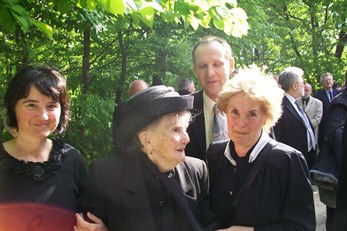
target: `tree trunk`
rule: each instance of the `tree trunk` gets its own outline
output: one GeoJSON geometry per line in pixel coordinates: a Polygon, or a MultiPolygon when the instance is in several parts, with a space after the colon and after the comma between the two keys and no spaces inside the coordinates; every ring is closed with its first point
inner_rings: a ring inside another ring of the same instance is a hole
{"type": "Polygon", "coordinates": [[[85,26],[83,34],[84,35],[83,42],[83,58],[82,77],[82,91],[85,95],[86,94],[88,93],[89,81],[90,60],[90,47],[91,43],[90,38],[90,26],[89,24],[85,26]]]}
{"type": "Polygon", "coordinates": [[[339,34],[338,42],[336,46],[335,55],[335,57],[341,60],[342,55],[345,45],[343,44],[345,44],[347,40],[347,35],[346,33],[342,28],[339,34]]]}
{"type": "Polygon", "coordinates": [[[123,88],[126,76],[127,64],[127,45],[125,44],[122,32],[118,32],[118,41],[121,53],[121,69],[120,76],[116,92],[115,102],[118,106],[121,103],[122,99],[122,88],[123,88]]]}

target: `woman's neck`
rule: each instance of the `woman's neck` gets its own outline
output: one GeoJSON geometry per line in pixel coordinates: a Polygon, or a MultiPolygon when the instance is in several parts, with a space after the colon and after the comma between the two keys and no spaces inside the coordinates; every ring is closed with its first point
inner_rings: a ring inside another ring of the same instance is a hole
{"type": "Polygon", "coordinates": [[[12,156],[19,160],[22,160],[26,162],[30,161],[35,162],[43,162],[48,160],[51,151],[52,145],[52,141],[49,139],[38,140],[34,140],[30,139],[30,141],[22,138],[22,137],[17,136],[17,137],[9,141],[4,143],[4,147],[7,152],[12,156]]]}

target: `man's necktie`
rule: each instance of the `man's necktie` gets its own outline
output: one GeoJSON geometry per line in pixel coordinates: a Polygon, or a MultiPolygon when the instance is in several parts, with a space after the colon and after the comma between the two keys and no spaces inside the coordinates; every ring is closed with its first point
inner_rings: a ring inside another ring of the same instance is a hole
{"type": "Polygon", "coordinates": [[[329,101],[331,102],[333,98],[332,91],[327,92],[329,93],[329,101]]]}
{"type": "Polygon", "coordinates": [[[228,139],[229,139],[227,131],[227,126],[224,119],[223,118],[220,111],[217,107],[217,104],[214,105],[213,110],[214,116],[213,114],[212,132],[212,142],[228,139]]]}
{"type": "Polygon", "coordinates": [[[311,148],[315,149],[316,145],[316,141],[314,133],[310,125],[309,119],[308,118],[303,110],[300,105],[296,102],[295,103],[298,109],[300,117],[301,117],[304,123],[308,133],[309,138],[308,141],[308,151],[312,150],[311,149],[311,148]]]}

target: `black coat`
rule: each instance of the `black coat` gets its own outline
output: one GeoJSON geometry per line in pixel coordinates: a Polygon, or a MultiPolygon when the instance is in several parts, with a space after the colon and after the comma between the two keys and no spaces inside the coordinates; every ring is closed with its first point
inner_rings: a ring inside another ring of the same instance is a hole
{"type": "MultiPolygon", "coordinates": [[[[322,90],[319,90],[312,96],[322,101],[323,105],[323,112],[322,119],[319,125],[318,136],[318,144],[321,148],[322,147],[325,145],[325,140],[324,142],[326,123],[326,113],[330,103],[329,99],[324,89],[320,89],[322,90]]],[[[336,89],[332,89],[333,97],[334,97],[340,93],[340,91],[336,89]]]]}
{"type": "MultiPolygon", "coordinates": [[[[155,221],[156,217],[153,217],[141,165],[141,161],[139,156],[130,157],[122,155],[118,155],[95,161],[91,164],[88,185],[83,195],[82,206],[85,212],[89,211],[104,221],[111,231],[122,231],[155,230],[155,221]]],[[[185,161],[176,166],[175,170],[179,178],[178,182],[182,190],[178,192],[169,191],[175,199],[175,203],[185,220],[184,222],[187,226],[187,230],[193,230],[197,231],[207,229],[216,229],[213,225],[209,228],[207,223],[214,218],[209,208],[207,191],[208,183],[208,175],[206,166],[204,162],[194,158],[186,157],[185,161]]],[[[142,153],[137,155],[143,155],[142,153]]]]}
{"type": "MultiPolygon", "coordinates": [[[[210,179],[210,201],[211,207],[214,211],[222,220],[224,228],[234,225],[239,225],[255,227],[255,231],[315,231],[315,214],[312,189],[309,181],[308,170],[306,163],[301,153],[294,149],[282,143],[278,143],[267,156],[263,165],[250,185],[239,198],[235,207],[235,211],[230,211],[230,206],[235,198],[238,190],[236,187],[236,174],[241,171],[227,159],[224,154],[228,140],[223,142],[213,143],[209,148],[207,156],[210,179]]],[[[255,161],[250,164],[252,168],[260,156],[264,154],[263,149],[259,154],[255,161]]]]}
{"type": "MultiPolygon", "coordinates": [[[[347,230],[347,196],[346,198],[347,190],[347,127],[347,116],[344,122],[344,128],[342,138],[342,154],[340,167],[340,171],[338,183],[338,188],[336,201],[335,220],[335,230],[347,230]]],[[[347,89],[345,89],[343,94],[346,94],[347,89]]]]}

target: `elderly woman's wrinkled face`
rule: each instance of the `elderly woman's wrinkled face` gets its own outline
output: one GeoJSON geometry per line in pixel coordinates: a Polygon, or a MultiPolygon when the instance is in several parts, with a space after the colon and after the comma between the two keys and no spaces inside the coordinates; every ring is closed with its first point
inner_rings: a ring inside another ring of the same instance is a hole
{"type": "Polygon", "coordinates": [[[190,118],[190,114],[186,112],[177,114],[175,113],[163,116],[159,123],[150,126],[139,134],[140,138],[140,141],[144,147],[144,150],[150,160],[155,164],[156,164],[161,172],[165,172],[170,170],[174,168],[180,162],[184,161],[185,157],[185,147],[190,140],[186,130],[188,126],[190,118]]]}
{"type": "Polygon", "coordinates": [[[235,149],[241,148],[245,149],[250,148],[256,143],[260,136],[264,125],[266,121],[266,116],[262,108],[260,102],[254,100],[249,97],[243,92],[239,92],[231,97],[229,100],[226,111],[228,123],[228,130],[230,138],[235,144],[235,149]]]}

